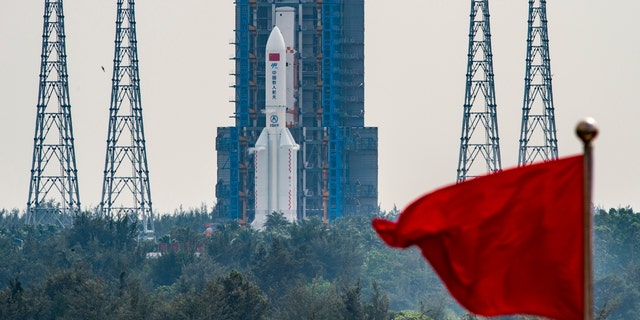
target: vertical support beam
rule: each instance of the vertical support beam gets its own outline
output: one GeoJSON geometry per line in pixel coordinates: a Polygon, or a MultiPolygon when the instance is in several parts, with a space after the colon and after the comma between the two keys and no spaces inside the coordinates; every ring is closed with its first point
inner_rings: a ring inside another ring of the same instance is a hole
{"type": "Polygon", "coordinates": [[[240,187],[240,158],[239,154],[240,150],[239,139],[239,131],[243,129],[240,127],[230,127],[230,141],[229,158],[230,182],[229,205],[229,218],[234,219],[239,219],[243,218],[240,203],[240,192],[242,191],[240,187]]]}
{"type": "Polygon", "coordinates": [[[471,5],[468,58],[461,141],[458,167],[457,172],[457,181],[460,182],[487,173],[501,170],[501,165],[495,93],[491,42],[489,5],[488,0],[472,0],[471,5]],[[484,165],[480,164],[473,166],[478,155],[484,159],[484,165]]]}
{"type": "Polygon", "coordinates": [[[140,222],[141,237],[154,238],[154,229],[153,216],[144,130],[142,113],[138,59],[134,0],[117,0],[117,12],[114,63],[106,155],[102,194],[100,206],[102,213],[109,216],[124,214],[140,222]]]}
{"type": "Polygon", "coordinates": [[[525,79],[521,131],[520,135],[518,165],[524,165],[539,161],[546,161],[558,158],[558,151],[552,89],[552,80],[550,64],[549,43],[547,25],[546,0],[529,0],[528,28],[525,79]]]}
{"type": "Polygon", "coordinates": [[[324,0],[322,8],[322,28],[322,55],[323,59],[322,78],[323,82],[322,101],[322,120],[323,126],[328,128],[329,139],[328,162],[329,167],[328,174],[328,216],[329,222],[341,217],[343,212],[345,173],[344,140],[343,131],[341,127],[339,103],[340,94],[339,81],[339,75],[340,65],[337,57],[340,35],[340,0],[324,0]]]}
{"type": "Polygon", "coordinates": [[[34,144],[27,209],[27,224],[54,224],[64,227],[69,226],[72,222],[72,218],[80,209],[80,204],[71,113],[68,84],[67,61],[64,22],[63,0],[45,0],[42,50],[34,144]]]}
{"type": "Polygon", "coordinates": [[[251,80],[255,72],[252,68],[252,54],[255,61],[256,57],[255,52],[251,52],[251,43],[253,42],[252,31],[255,32],[255,3],[251,4],[249,0],[237,0],[236,4],[235,41],[234,39],[235,53],[234,59],[235,63],[235,82],[233,86],[235,90],[235,127],[231,127],[229,132],[228,155],[228,162],[229,177],[228,184],[229,190],[228,197],[218,199],[219,202],[229,204],[223,207],[229,211],[218,213],[234,220],[246,220],[246,212],[247,190],[253,189],[253,184],[247,185],[247,169],[242,160],[242,153],[247,153],[246,144],[242,144],[241,140],[246,140],[246,128],[251,127],[253,121],[251,115],[255,115],[258,111],[251,90],[251,80]]]}
{"type": "Polygon", "coordinates": [[[241,127],[247,127],[251,125],[251,120],[249,112],[250,106],[250,89],[249,80],[251,75],[250,58],[249,60],[251,38],[249,29],[251,24],[250,19],[252,10],[248,0],[238,0],[236,3],[236,17],[235,40],[235,45],[236,79],[235,84],[236,98],[235,105],[236,109],[235,114],[236,122],[236,126],[241,127]]]}

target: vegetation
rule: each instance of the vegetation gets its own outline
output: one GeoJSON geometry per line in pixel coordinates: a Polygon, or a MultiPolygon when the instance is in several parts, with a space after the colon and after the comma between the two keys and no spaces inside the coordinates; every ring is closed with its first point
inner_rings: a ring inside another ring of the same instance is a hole
{"type": "MultiPolygon", "coordinates": [[[[235,222],[216,220],[205,207],[158,217],[155,221],[158,241],[138,241],[136,224],[128,217],[105,218],[87,212],[77,216],[72,227],[62,229],[52,226],[27,226],[18,211],[0,210],[0,301],[0,319],[311,319],[475,319],[454,303],[417,249],[399,250],[389,248],[380,241],[370,226],[370,218],[360,216],[341,219],[328,226],[318,219],[309,219],[292,224],[276,214],[269,216],[264,232],[242,227],[235,222]],[[203,233],[207,222],[214,222],[215,230],[209,237],[203,233]]],[[[632,319],[640,312],[640,253],[636,246],[640,241],[640,216],[628,207],[606,211],[599,209],[594,219],[595,241],[594,263],[597,313],[600,319],[632,319]]]]}

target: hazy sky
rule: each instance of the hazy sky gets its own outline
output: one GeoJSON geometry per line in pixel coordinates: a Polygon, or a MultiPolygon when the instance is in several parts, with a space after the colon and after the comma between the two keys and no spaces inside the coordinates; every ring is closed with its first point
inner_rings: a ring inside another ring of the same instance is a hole
{"type": "MultiPolygon", "coordinates": [[[[408,0],[398,1],[366,0],[365,85],[365,125],[379,127],[379,200],[383,209],[402,208],[419,195],[455,181],[460,141],[466,69],[470,2],[458,0],[408,0]]],[[[234,4],[232,0],[140,0],[136,3],[143,113],[154,211],[168,214],[180,206],[186,208],[215,203],[216,160],[215,145],[216,127],[233,125],[232,83],[233,55],[234,4]]],[[[595,204],[606,208],[630,205],[640,209],[639,125],[640,49],[635,21],[640,8],[639,1],[551,0],[548,4],[549,31],[556,121],[560,156],[580,153],[582,147],[574,133],[576,122],[587,116],[595,117],[600,127],[600,135],[595,142],[595,204]]],[[[70,92],[81,202],[84,209],[99,205],[104,167],[115,31],[115,0],[66,0],[64,4],[70,92]]],[[[0,204],[0,208],[26,208],[33,143],[40,61],[43,0],[5,1],[0,12],[0,204]]],[[[490,0],[496,95],[503,168],[516,166],[522,103],[528,2],[524,0],[490,0]]]]}

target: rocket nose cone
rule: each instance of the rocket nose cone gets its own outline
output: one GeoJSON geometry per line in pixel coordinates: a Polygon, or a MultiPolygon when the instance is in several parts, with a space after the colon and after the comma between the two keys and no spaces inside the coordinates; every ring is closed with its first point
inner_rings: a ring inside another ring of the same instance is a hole
{"type": "Polygon", "coordinates": [[[284,51],[286,48],[284,38],[280,30],[276,25],[272,30],[267,41],[266,48],[267,51],[284,51]]]}

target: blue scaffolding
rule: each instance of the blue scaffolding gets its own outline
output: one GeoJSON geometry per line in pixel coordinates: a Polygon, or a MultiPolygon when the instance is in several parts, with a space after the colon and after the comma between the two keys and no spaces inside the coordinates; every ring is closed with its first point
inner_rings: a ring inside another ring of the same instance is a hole
{"type": "Polygon", "coordinates": [[[292,111],[295,120],[290,128],[295,140],[301,147],[298,159],[298,218],[318,216],[329,222],[346,215],[374,213],[377,208],[377,128],[364,127],[364,0],[236,0],[235,54],[235,100],[235,127],[218,128],[216,144],[218,166],[216,188],[217,201],[215,210],[218,216],[246,222],[250,222],[255,211],[254,181],[255,170],[250,151],[265,124],[261,111],[264,107],[264,47],[274,22],[274,16],[278,7],[290,7],[297,12],[296,21],[298,28],[296,37],[297,79],[296,106],[292,111]]]}
{"type": "Polygon", "coordinates": [[[329,135],[329,144],[328,197],[327,215],[330,222],[343,216],[343,190],[345,173],[344,142],[344,131],[340,126],[340,111],[339,107],[340,91],[338,84],[340,66],[336,55],[340,53],[339,43],[340,35],[340,0],[328,0],[323,3],[323,35],[322,39],[323,53],[323,70],[322,74],[323,84],[323,100],[322,104],[323,110],[322,118],[323,126],[328,127],[329,135]]]}

